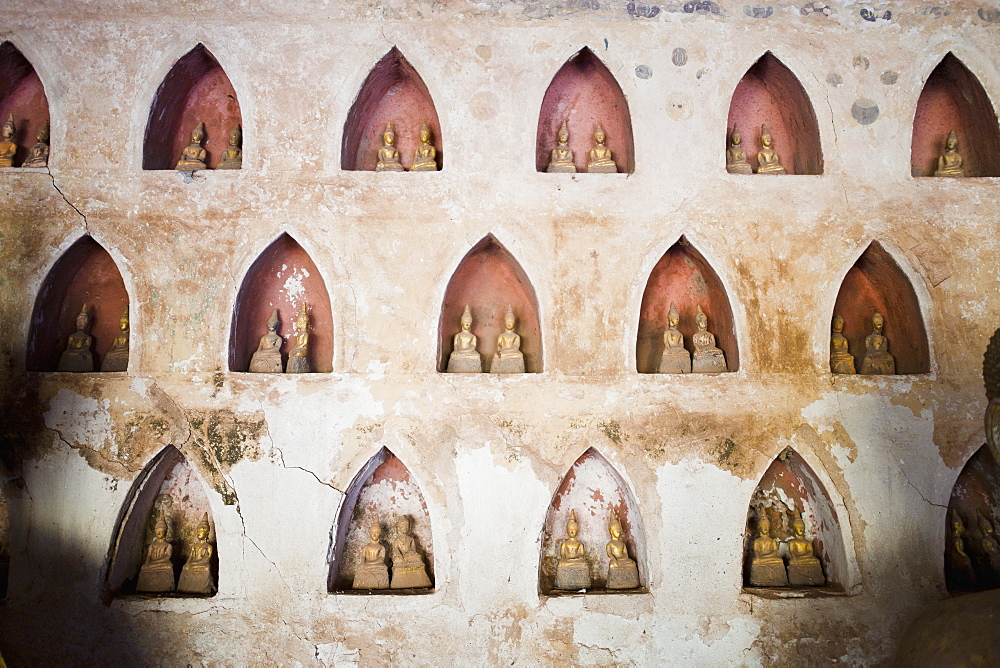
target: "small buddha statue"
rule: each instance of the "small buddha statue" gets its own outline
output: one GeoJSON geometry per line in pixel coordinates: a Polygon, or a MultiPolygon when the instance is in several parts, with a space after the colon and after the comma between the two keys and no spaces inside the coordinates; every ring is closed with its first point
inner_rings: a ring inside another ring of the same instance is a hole
{"type": "Polygon", "coordinates": [[[865,346],[866,350],[860,373],[866,375],[895,374],[895,364],[893,356],[887,350],[887,339],[882,335],[884,320],[881,314],[875,313],[872,318],[873,333],[867,336],[865,340],[865,346]]]}
{"type": "Polygon", "coordinates": [[[505,330],[498,335],[497,344],[497,351],[494,355],[489,373],[501,374],[524,373],[525,369],[523,354],[520,350],[521,338],[514,330],[516,320],[512,308],[509,304],[504,320],[505,330]]]}
{"type": "Polygon", "coordinates": [[[296,334],[295,338],[296,344],[289,352],[286,373],[311,373],[312,369],[309,359],[309,332],[310,320],[307,309],[307,305],[304,301],[295,321],[296,334]]]}
{"type": "Polygon", "coordinates": [[[419,134],[421,145],[415,150],[414,159],[409,171],[437,171],[438,167],[436,160],[436,149],[431,143],[431,128],[425,120],[420,129],[419,134]]]}
{"type": "Polygon", "coordinates": [[[215,583],[211,571],[211,561],[214,550],[208,540],[210,532],[210,526],[206,512],[197,527],[195,541],[190,547],[188,560],[183,567],[177,586],[179,592],[210,595],[215,591],[215,583]]]}
{"type": "Polygon", "coordinates": [[[965,175],[962,165],[962,156],[957,152],[958,140],[955,132],[952,128],[947,136],[945,146],[945,152],[938,159],[937,168],[934,174],[937,177],[964,177],[965,175]]]}
{"type": "Polygon", "coordinates": [[[836,374],[855,374],[854,357],[848,351],[848,341],[842,333],[844,325],[844,320],[839,314],[834,316],[832,323],[832,331],[830,343],[830,363],[831,371],[836,374]]]}
{"type": "Polygon", "coordinates": [[[550,161],[545,172],[552,173],[576,173],[576,168],[574,162],[574,155],[572,150],[568,146],[569,135],[567,121],[564,120],[557,133],[557,145],[551,152],[550,157],[550,161]]]}
{"type": "Polygon", "coordinates": [[[150,592],[154,593],[175,591],[175,580],[173,566],[171,559],[172,553],[172,546],[165,538],[167,531],[167,525],[162,515],[157,518],[154,528],[154,537],[148,548],[146,558],[140,569],[136,588],[136,592],[150,592]]]}
{"type": "Polygon", "coordinates": [[[426,588],[431,587],[431,582],[429,578],[422,558],[417,551],[414,537],[410,533],[410,527],[408,517],[400,516],[396,521],[397,535],[392,544],[392,575],[390,589],[426,588]]]}
{"type": "Polygon", "coordinates": [[[126,307],[119,320],[119,332],[113,341],[109,350],[105,355],[102,365],[102,371],[107,372],[123,372],[127,371],[129,356],[130,325],[128,308],[126,307]]]}
{"type": "Polygon", "coordinates": [[[793,586],[821,586],[826,583],[821,564],[818,558],[814,556],[813,545],[812,541],[805,538],[805,523],[800,514],[792,523],[793,536],[788,542],[789,559],[787,566],[788,583],[793,586]]]}
{"type": "Polygon", "coordinates": [[[277,309],[275,308],[267,322],[267,333],[261,337],[257,350],[252,356],[248,372],[255,373],[282,373],[283,369],[280,349],[283,343],[283,338],[276,333],[279,322],[277,309]]]}
{"type": "Polygon", "coordinates": [[[0,140],[0,167],[12,167],[17,150],[17,146],[14,140],[15,131],[15,126],[12,113],[0,130],[1,139],[0,140]]]}
{"type": "Polygon", "coordinates": [[[761,145],[761,149],[758,153],[758,174],[786,174],[786,171],[781,164],[778,155],[772,147],[772,138],[765,125],[762,125],[760,139],[761,145]]]}
{"type": "Polygon", "coordinates": [[[994,578],[1000,575],[1000,547],[992,524],[987,517],[977,510],[979,528],[982,536],[980,546],[982,552],[986,558],[986,564],[992,572],[994,578]]]}
{"type": "Polygon", "coordinates": [[[386,551],[384,546],[381,542],[381,529],[377,515],[369,529],[370,540],[361,551],[361,562],[356,568],[352,588],[357,589],[386,589],[390,587],[388,568],[385,562],[386,551]]]}
{"type": "Polygon", "coordinates": [[[375,169],[376,172],[390,171],[395,172],[405,171],[400,162],[398,150],[394,147],[396,136],[391,121],[389,121],[382,135],[383,141],[383,146],[377,151],[377,163],[375,169]]]}
{"type": "Polygon", "coordinates": [[[707,331],[708,323],[707,318],[699,304],[697,308],[696,321],[698,329],[692,337],[694,348],[692,367],[692,373],[709,373],[724,372],[728,370],[723,351],[715,346],[715,336],[707,331]]]}
{"type": "Polygon", "coordinates": [[[228,147],[224,151],[220,162],[217,169],[241,169],[242,165],[242,132],[241,125],[238,123],[230,134],[228,147]]]}
{"type": "Polygon", "coordinates": [[[560,547],[560,558],[558,562],[554,584],[555,589],[577,590],[590,588],[591,580],[588,563],[585,556],[585,545],[577,539],[579,528],[575,515],[575,511],[571,511],[566,527],[567,539],[563,541],[560,547]]]}
{"type": "Polygon", "coordinates": [[[190,144],[184,148],[175,169],[179,171],[191,171],[208,169],[205,160],[207,159],[207,151],[202,147],[202,143],[205,137],[204,124],[200,122],[196,128],[192,131],[190,144]]]}
{"type": "Polygon", "coordinates": [[[38,131],[36,138],[36,144],[32,146],[29,150],[28,156],[22,166],[34,168],[46,168],[49,155],[50,124],[47,120],[38,131]]]}
{"type": "Polygon", "coordinates": [[[57,367],[57,371],[79,372],[90,372],[94,371],[93,355],[91,351],[92,337],[86,332],[89,328],[89,318],[85,304],[76,318],[77,330],[68,338],[67,346],[61,355],[57,367]]]}
{"type": "Polygon", "coordinates": [[[760,512],[757,524],[757,536],[752,543],[752,555],[750,565],[750,585],[761,587],[774,587],[787,586],[788,580],[783,560],[778,553],[778,542],[771,537],[771,526],[766,514],[760,512]]]}
{"type": "Polygon", "coordinates": [[[730,136],[730,145],[726,152],[726,168],[728,173],[735,174],[753,174],[752,165],[748,161],[745,151],[741,146],[741,135],[736,125],[734,125],[733,130],[730,136]]]}
{"type": "Polygon", "coordinates": [[[637,565],[635,561],[629,557],[626,543],[622,538],[622,527],[616,512],[612,511],[608,529],[611,539],[606,546],[606,550],[609,560],[609,567],[606,585],[607,589],[633,589],[639,587],[639,579],[637,565]]]}
{"type": "Polygon", "coordinates": [[[672,302],[668,314],[668,326],[664,333],[664,349],[658,369],[658,373],[692,373],[691,355],[684,346],[684,338],[677,328],[680,320],[680,315],[672,302]]]}
{"type": "Polygon", "coordinates": [[[482,363],[480,355],[477,350],[477,337],[471,333],[472,319],[470,307],[466,304],[461,320],[461,331],[453,337],[453,350],[450,354],[447,369],[447,373],[482,373],[482,363]]]}
{"type": "Polygon", "coordinates": [[[965,529],[963,521],[957,511],[952,508],[951,513],[949,537],[945,555],[946,567],[949,576],[950,588],[963,589],[971,589],[975,584],[976,579],[971,560],[966,551],[964,539],[965,529]]]}
{"type": "Polygon", "coordinates": [[[595,145],[589,154],[590,158],[587,169],[588,173],[617,173],[618,169],[616,164],[612,158],[612,153],[605,145],[606,136],[599,122],[598,122],[593,136],[595,145]]]}

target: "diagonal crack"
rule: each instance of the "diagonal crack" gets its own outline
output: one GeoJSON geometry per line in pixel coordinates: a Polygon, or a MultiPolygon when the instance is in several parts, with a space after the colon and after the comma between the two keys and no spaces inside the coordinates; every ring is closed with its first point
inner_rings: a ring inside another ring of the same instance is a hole
{"type": "Polygon", "coordinates": [[[50,178],[53,186],[68,206],[74,210],[79,215],[83,221],[85,228],[89,235],[89,228],[87,218],[85,214],[69,200],[65,193],[61,190],[56,182],[55,178],[51,171],[51,168],[46,165],[46,172],[50,178]]]}
{"type": "Polygon", "coordinates": [[[930,505],[941,508],[947,508],[947,506],[931,502],[924,495],[919,488],[910,481],[908,477],[904,468],[901,466],[898,468],[903,475],[907,482],[918,494],[924,501],[930,505]]]}

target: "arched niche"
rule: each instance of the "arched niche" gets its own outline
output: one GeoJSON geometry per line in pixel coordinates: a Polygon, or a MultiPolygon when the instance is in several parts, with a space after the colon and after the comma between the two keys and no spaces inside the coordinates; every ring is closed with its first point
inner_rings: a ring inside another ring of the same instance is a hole
{"type": "Polygon", "coordinates": [[[415,594],[432,593],[434,586],[434,558],[432,529],[429,512],[418,483],[403,462],[384,446],[367,462],[353,479],[344,496],[334,529],[331,533],[332,545],[328,586],[329,592],[348,593],[359,590],[353,590],[355,571],[361,559],[362,550],[369,541],[369,529],[377,519],[382,529],[381,541],[386,550],[386,562],[392,572],[392,543],[397,537],[396,523],[402,517],[408,518],[411,534],[415,540],[417,552],[421,555],[431,584],[429,588],[376,590],[384,594],[415,594]]]}
{"type": "Polygon", "coordinates": [[[183,149],[190,143],[191,133],[199,123],[204,123],[205,129],[204,147],[208,155],[206,163],[209,168],[217,167],[228,144],[230,134],[237,125],[242,125],[242,117],[236,93],[222,66],[203,44],[198,44],[174,64],[158,88],[150,110],[145,133],[143,157],[143,169],[150,170],[174,169],[183,149]]]}
{"type": "Polygon", "coordinates": [[[90,334],[93,339],[94,370],[100,370],[104,358],[119,330],[119,321],[123,313],[129,306],[129,297],[116,263],[107,251],[90,236],[83,236],[71,246],[53,266],[46,277],[36,298],[30,325],[25,367],[29,371],[55,371],[69,336],[76,331],[76,318],[85,304],[90,318],[90,334]]]}
{"type": "Polygon", "coordinates": [[[453,349],[453,337],[460,329],[460,321],[466,304],[470,307],[473,318],[472,333],[478,337],[478,350],[482,358],[484,371],[488,371],[496,348],[497,337],[504,328],[504,319],[508,305],[512,307],[517,321],[515,331],[520,335],[526,373],[542,372],[542,341],[537,299],[532,284],[518,262],[493,235],[489,234],[477,243],[465,256],[453,274],[446,290],[439,323],[438,371],[446,372],[449,356],[453,349]]]}
{"type": "Polygon", "coordinates": [[[13,161],[13,167],[21,166],[27,155],[28,151],[37,141],[36,135],[45,123],[49,121],[49,108],[43,85],[32,65],[11,42],[5,41],[0,46],[0,123],[4,122],[13,114],[16,131],[13,139],[18,148],[13,161]]]}
{"type": "Polygon", "coordinates": [[[418,73],[397,48],[393,47],[372,69],[366,78],[347,116],[342,137],[341,168],[345,170],[374,171],[377,160],[377,151],[382,145],[382,134],[388,122],[392,122],[396,135],[396,144],[402,165],[408,170],[412,162],[415,149],[420,146],[419,129],[425,121],[431,126],[432,142],[436,149],[438,168],[442,169],[444,156],[441,129],[434,103],[426,86],[418,73]]]}
{"type": "MultiPolygon", "coordinates": [[[[787,542],[793,537],[792,523],[800,515],[805,524],[805,538],[812,541],[814,555],[820,560],[826,586],[805,588],[812,591],[842,590],[849,577],[845,543],[836,509],[822,483],[804,459],[793,448],[786,448],[771,464],[762,477],[750,502],[744,539],[744,584],[746,588],[759,589],[750,583],[750,564],[753,540],[756,536],[758,519],[764,513],[771,524],[771,536],[779,545],[779,554],[787,563],[788,555],[787,542]]],[[[794,585],[774,589],[798,589],[794,585]]]]}
{"type": "Polygon", "coordinates": [[[988,446],[984,445],[970,457],[957,479],[952,491],[946,517],[945,572],[946,585],[949,591],[977,591],[1000,588],[1000,556],[994,548],[1000,540],[997,533],[1000,516],[1000,470],[988,446]],[[956,535],[961,541],[968,561],[956,553],[956,535]],[[956,513],[960,520],[963,531],[956,531],[955,520],[956,513]]]}
{"type": "Polygon", "coordinates": [[[105,582],[105,595],[112,596],[134,594],[140,569],[154,535],[153,531],[157,518],[162,516],[167,526],[166,540],[172,545],[172,560],[176,580],[188,558],[190,545],[195,541],[197,526],[207,512],[210,526],[209,541],[215,547],[212,564],[213,581],[218,584],[219,562],[214,521],[206,489],[197,473],[177,448],[169,444],[148,463],[133,484],[120,512],[110,547],[105,582]]]}
{"type": "Polygon", "coordinates": [[[855,357],[855,369],[860,372],[865,353],[865,337],[872,333],[872,316],[877,312],[884,317],[884,335],[888,341],[888,352],[894,356],[896,374],[911,374],[928,373],[930,369],[929,346],[918,299],[910,282],[897,263],[878,241],[873,240],[846,275],[840,288],[833,313],[844,318],[844,335],[849,341],[849,352],[855,357]]]}
{"type": "Polygon", "coordinates": [[[963,159],[963,166],[966,176],[1000,176],[1000,124],[988,95],[976,76],[956,57],[949,51],[928,77],[919,97],[913,121],[911,148],[911,170],[914,176],[934,176],[938,157],[944,153],[946,138],[951,130],[955,130],[958,140],[958,150],[963,159]]]}
{"type": "Polygon", "coordinates": [[[260,338],[267,332],[267,322],[276,307],[279,314],[278,334],[283,337],[282,354],[283,364],[287,363],[288,352],[295,346],[295,318],[303,303],[307,303],[310,317],[309,358],[315,372],[332,372],[333,324],[331,306],[324,280],[308,253],[288,233],[283,233],[259,255],[247,272],[239,290],[234,308],[230,337],[229,371],[247,371],[253,354],[257,349],[260,338]]]}
{"type": "Polygon", "coordinates": [[[600,122],[606,134],[606,145],[611,151],[620,173],[632,173],[634,169],[634,148],[631,118],[627,101],[615,77],[601,60],[589,48],[585,47],[570,58],[556,73],[543,98],[538,121],[536,147],[536,167],[538,172],[545,172],[549,162],[551,150],[557,145],[557,133],[563,121],[567,121],[570,135],[569,146],[573,151],[577,172],[586,172],[596,124],[600,122]]]}
{"type": "MultiPolygon", "coordinates": [[[[766,125],[773,139],[773,146],[788,174],[818,175],[823,173],[823,156],[816,114],[805,90],[797,78],[778,58],[768,51],[747,70],[734,91],[729,108],[726,141],[734,125],[738,126],[743,138],[742,145],[755,172],[757,168],[757,153],[760,149],[760,133],[762,125],[766,125]]],[[[724,162],[724,152],[720,151],[720,159],[724,162]]]]}
{"type": "Polygon", "coordinates": [[[645,534],[636,501],[628,485],[615,468],[594,448],[589,448],[572,465],[557,489],[548,508],[541,536],[541,551],[539,563],[539,588],[542,593],[552,595],[563,591],[553,587],[562,542],[567,538],[566,524],[573,510],[579,526],[578,540],[585,545],[592,585],[588,592],[636,593],[645,591],[647,579],[645,534]],[[626,543],[629,555],[637,563],[640,587],[634,589],[606,589],[609,561],[606,546],[610,539],[609,524],[612,513],[616,513],[622,528],[622,540],[626,543]]]}
{"type": "Polygon", "coordinates": [[[636,348],[636,368],[639,373],[657,373],[664,348],[663,334],[668,326],[670,304],[674,303],[680,315],[679,331],[684,335],[685,347],[693,353],[692,335],[697,331],[695,316],[700,304],[708,319],[708,330],[716,336],[716,344],[724,353],[729,371],[739,370],[739,355],[734,319],[728,296],[720,279],[709,263],[683,235],[664,254],[651,271],[642,298],[636,348]]]}

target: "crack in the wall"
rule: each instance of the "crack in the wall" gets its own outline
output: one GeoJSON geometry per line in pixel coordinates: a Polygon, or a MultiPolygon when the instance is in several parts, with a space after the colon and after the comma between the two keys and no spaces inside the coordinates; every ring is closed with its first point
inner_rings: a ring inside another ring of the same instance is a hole
{"type": "Polygon", "coordinates": [[[82,220],[88,235],[90,234],[88,222],[86,215],[70,201],[63,191],[59,187],[51,171],[50,167],[46,164],[46,172],[50,178],[51,181],[54,188],[59,194],[66,204],[78,214],[82,220]]]}
{"type": "Polygon", "coordinates": [[[928,500],[917,486],[912,483],[908,477],[904,468],[900,465],[899,469],[906,481],[918,494],[925,502],[934,507],[943,508],[947,509],[947,506],[935,503],[928,500]]]}

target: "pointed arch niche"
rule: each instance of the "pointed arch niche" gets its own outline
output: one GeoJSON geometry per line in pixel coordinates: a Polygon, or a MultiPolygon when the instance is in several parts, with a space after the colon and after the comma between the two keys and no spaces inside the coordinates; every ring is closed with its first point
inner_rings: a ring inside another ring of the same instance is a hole
{"type": "Polygon", "coordinates": [[[508,305],[512,306],[517,322],[515,330],[521,336],[521,350],[524,355],[525,369],[527,373],[539,373],[543,370],[542,341],[537,299],[532,284],[518,262],[492,234],[488,234],[467,253],[452,276],[446,290],[439,323],[439,339],[437,367],[440,372],[446,372],[449,357],[453,349],[453,337],[459,331],[461,317],[466,305],[470,306],[473,318],[472,333],[478,337],[478,350],[482,358],[484,371],[488,371],[496,346],[497,337],[504,328],[504,319],[508,305]]]}
{"type": "Polygon", "coordinates": [[[674,303],[680,314],[679,329],[683,335],[686,348],[693,353],[692,337],[697,329],[695,318],[699,303],[708,318],[709,330],[716,338],[716,344],[725,354],[728,370],[733,371],[739,370],[739,355],[734,319],[728,296],[720,279],[709,263],[682,235],[679,240],[667,250],[651,271],[642,299],[636,347],[636,368],[639,373],[657,373],[664,348],[663,335],[667,327],[670,304],[674,303]]]}
{"type": "Polygon", "coordinates": [[[996,113],[987,93],[977,78],[959,59],[948,52],[928,77],[918,100],[913,122],[911,149],[911,169],[914,176],[934,176],[938,157],[944,153],[946,139],[951,129],[955,130],[966,176],[1000,177],[1000,127],[996,113]]]}
{"type": "MultiPolygon", "coordinates": [[[[132,486],[121,510],[109,551],[108,565],[105,582],[106,594],[110,596],[134,594],[139,572],[149,546],[154,536],[153,531],[157,517],[163,516],[167,526],[166,540],[171,543],[175,582],[189,556],[189,547],[195,540],[197,527],[204,514],[208,514],[210,529],[208,540],[215,547],[212,563],[213,579],[217,586],[219,573],[219,559],[214,521],[206,489],[197,473],[177,448],[169,444],[147,464],[132,486]]],[[[154,595],[170,596],[166,593],[154,595]]]]}
{"type": "Polygon", "coordinates": [[[333,339],[333,324],[330,300],[323,278],[308,253],[288,233],[283,233],[259,255],[247,272],[241,285],[234,308],[230,336],[229,370],[243,372],[248,370],[253,353],[257,350],[260,338],[267,332],[267,322],[276,307],[279,314],[278,334],[285,339],[281,349],[283,364],[287,362],[288,352],[295,346],[294,327],[295,317],[303,302],[307,303],[310,317],[309,358],[314,370],[327,373],[332,371],[333,339]]]}
{"type": "Polygon", "coordinates": [[[372,69],[366,78],[347,116],[342,137],[341,166],[342,170],[375,171],[377,152],[382,145],[382,134],[388,121],[392,121],[396,134],[396,146],[399,152],[401,164],[408,170],[412,162],[415,149],[420,146],[419,130],[425,120],[431,127],[433,143],[437,152],[438,170],[443,168],[444,155],[440,124],[432,98],[421,77],[395,45],[372,69]]]}
{"type": "Polygon", "coordinates": [[[620,173],[632,173],[634,169],[634,150],[632,126],[628,104],[620,85],[607,67],[588,47],[584,47],[567,61],[554,76],[543,98],[538,121],[536,145],[536,170],[544,173],[548,165],[551,151],[556,145],[557,133],[563,121],[567,121],[570,137],[569,146],[573,151],[577,171],[586,173],[596,124],[600,122],[606,134],[606,145],[611,151],[620,173]]]}
{"type": "Polygon", "coordinates": [[[200,122],[205,124],[205,139],[203,145],[208,155],[206,163],[210,169],[217,167],[228,144],[230,134],[237,125],[242,125],[240,106],[234,89],[222,66],[203,44],[198,44],[174,64],[158,88],[150,110],[145,133],[143,157],[143,170],[173,170],[183,150],[190,142],[191,133],[200,122]]]}
{"type": "Polygon", "coordinates": [[[988,549],[991,538],[995,546],[999,540],[997,532],[1000,521],[1000,470],[988,446],[984,445],[971,456],[958,477],[952,491],[946,516],[945,575],[946,584],[949,591],[977,591],[1000,588],[1000,554],[988,549]],[[953,519],[956,512],[965,530],[961,535],[969,561],[962,564],[954,549],[953,519]]]}
{"type": "Polygon", "coordinates": [[[572,509],[575,513],[579,528],[578,538],[585,546],[592,584],[587,593],[642,593],[646,591],[647,576],[645,535],[637,504],[629,487],[620,474],[595,448],[591,447],[580,456],[570,468],[557,489],[548,508],[541,536],[541,551],[539,565],[539,587],[542,594],[551,595],[576,592],[553,589],[561,543],[567,538],[566,525],[572,509]],[[626,543],[630,557],[637,562],[639,576],[639,588],[625,590],[610,590],[606,588],[609,560],[605,547],[609,540],[609,521],[612,512],[616,513],[622,526],[622,540],[626,543]]]}
{"type": "Polygon", "coordinates": [[[805,90],[795,75],[769,50],[748,69],[734,91],[729,109],[726,141],[734,125],[738,126],[743,138],[742,145],[755,172],[757,168],[757,153],[760,149],[760,125],[766,125],[773,139],[773,145],[787,174],[814,175],[823,174],[823,156],[816,114],[805,90]]]}
{"type": "Polygon", "coordinates": [[[841,315],[844,319],[844,335],[849,341],[849,352],[855,357],[855,367],[859,372],[865,355],[865,337],[872,333],[871,317],[877,312],[884,316],[885,324],[883,334],[888,341],[888,352],[894,355],[896,374],[917,374],[930,372],[929,345],[917,297],[909,280],[898,264],[877,240],[873,240],[846,275],[838,293],[833,315],[841,315]]]}
{"type": "Polygon", "coordinates": [[[0,46],[0,123],[6,122],[9,115],[13,115],[16,130],[14,140],[18,147],[13,162],[14,167],[21,166],[27,155],[28,149],[36,143],[36,134],[50,118],[47,98],[41,81],[31,64],[11,42],[5,41],[0,46]]]}
{"type": "Polygon", "coordinates": [[[374,591],[385,594],[426,594],[434,591],[434,557],[430,516],[419,485],[403,462],[384,446],[362,468],[352,481],[343,500],[332,535],[333,546],[328,584],[328,590],[333,593],[370,593],[374,591]],[[376,519],[382,528],[382,543],[386,550],[386,562],[391,571],[391,543],[396,537],[396,522],[401,516],[408,519],[417,550],[424,562],[432,587],[416,589],[353,590],[356,565],[361,561],[361,552],[369,540],[369,530],[376,519]]]}
{"type": "Polygon", "coordinates": [[[25,367],[29,371],[55,371],[69,336],[76,331],[76,318],[85,304],[90,316],[90,334],[93,339],[94,368],[99,371],[104,358],[119,330],[119,321],[123,312],[129,307],[129,297],[115,261],[103,247],[89,236],[83,236],[70,247],[54,265],[46,277],[36,298],[30,325],[25,367]]]}

